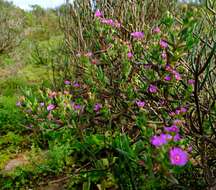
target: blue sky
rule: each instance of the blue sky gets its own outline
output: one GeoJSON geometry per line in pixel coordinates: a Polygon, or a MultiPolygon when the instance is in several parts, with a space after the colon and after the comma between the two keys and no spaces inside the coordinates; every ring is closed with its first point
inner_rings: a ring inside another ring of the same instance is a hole
{"type": "Polygon", "coordinates": [[[23,9],[28,10],[30,9],[29,5],[33,5],[37,4],[44,8],[54,8],[66,2],[64,1],[66,0],[6,0],[12,2],[14,2],[12,3],[19,7],[23,9]]]}

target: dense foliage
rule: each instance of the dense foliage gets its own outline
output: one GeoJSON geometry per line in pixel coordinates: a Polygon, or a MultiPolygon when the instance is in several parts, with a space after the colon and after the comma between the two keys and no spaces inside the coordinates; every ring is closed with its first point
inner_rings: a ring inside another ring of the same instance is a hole
{"type": "MultiPolygon", "coordinates": [[[[157,2],[148,0],[142,1],[99,1],[93,11],[89,5],[89,1],[83,0],[62,6],[59,10],[60,19],[59,25],[65,38],[59,37],[59,44],[49,40],[51,47],[47,48],[42,44],[36,45],[31,57],[33,64],[40,65],[46,65],[52,72],[52,85],[24,89],[22,95],[17,101],[16,105],[20,110],[20,121],[22,117],[22,134],[30,137],[24,144],[20,145],[23,141],[19,136],[12,133],[4,134],[1,146],[6,144],[8,138],[15,142],[13,146],[17,145],[28,150],[28,163],[12,172],[0,174],[3,189],[10,189],[26,187],[30,188],[46,184],[49,178],[51,183],[60,183],[60,188],[73,189],[184,189],[211,189],[216,187],[216,144],[215,140],[216,116],[215,92],[216,86],[216,47],[215,36],[216,32],[215,5],[214,1],[208,0],[202,4],[185,4],[167,0],[157,2]]],[[[49,15],[46,11],[35,6],[31,14],[40,15],[49,15]]],[[[48,28],[54,30],[51,24],[48,28]]],[[[54,34],[60,34],[58,30],[54,34]]]]}

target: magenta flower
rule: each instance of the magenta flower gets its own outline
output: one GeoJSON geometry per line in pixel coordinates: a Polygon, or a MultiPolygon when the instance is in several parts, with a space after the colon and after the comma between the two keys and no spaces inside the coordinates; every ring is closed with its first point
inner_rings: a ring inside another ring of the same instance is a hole
{"type": "Polygon", "coordinates": [[[98,112],[102,107],[102,104],[98,103],[97,102],[94,106],[94,111],[98,112]]]}
{"type": "Polygon", "coordinates": [[[159,27],[155,27],[153,30],[153,33],[157,34],[161,32],[160,28],[159,27]]]}
{"type": "Polygon", "coordinates": [[[166,49],[168,47],[168,43],[165,41],[161,39],[159,43],[161,48],[164,49],[166,49]]]}
{"type": "Polygon", "coordinates": [[[167,132],[173,132],[178,133],[179,132],[179,128],[175,125],[173,125],[169,127],[164,127],[164,130],[167,132]]]}
{"type": "Polygon", "coordinates": [[[172,72],[174,75],[177,81],[181,80],[181,75],[175,70],[172,71],[172,72]]]}
{"type": "Polygon", "coordinates": [[[187,108],[183,107],[180,108],[181,113],[186,113],[187,112],[187,108]]]}
{"type": "Polygon", "coordinates": [[[165,60],[166,60],[167,56],[166,52],[164,50],[161,54],[162,59],[165,60]]]}
{"type": "Polygon", "coordinates": [[[136,32],[132,32],[131,35],[133,37],[136,39],[142,39],[144,37],[144,33],[142,32],[137,32],[139,31],[136,32]]]}
{"type": "Polygon", "coordinates": [[[149,88],[148,89],[149,92],[152,93],[156,93],[158,89],[157,86],[150,84],[149,88]]]}
{"type": "Polygon", "coordinates": [[[189,146],[187,150],[188,152],[192,152],[193,148],[192,146],[189,146]]]}
{"type": "Polygon", "coordinates": [[[99,18],[103,16],[102,12],[99,11],[101,10],[96,10],[95,14],[96,15],[94,16],[99,18]]]}
{"type": "Polygon", "coordinates": [[[165,68],[166,71],[172,72],[174,70],[172,68],[168,63],[165,68]]]}
{"type": "Polygon", "coordinates": [[[159,135],[161,136],[161,138],[165,139],[167,141],[172,139],[172,135],[168,134],[161,133],[163,134],[159,135]]]}
{"type": "Polygon", "coordinates": [[[169,134],[165,134],[163,133],[158,136],[159,135],[153,135],[155,136],[151,137],[150,141],[152,145],[156,146],[154,147],[159,147],[165,144],[167,144],[168,141],[172,139],[172,136],[169,134]]]}
{"type": "Polygon", "coordinates": [[[72,83],[68,80],[65,80],[64,83],[66,85],[70,85],[72,83]]]}
{"type": "Polygon", "coordinates": [[[150,140],[151,144],[155,146],[155,147],[159,147],[167,143],[167,140],[160,135],[161,136],[154,135],[150,140]]]}
{"type": "Polygon", "coordinates": [[[88,57],[94,56],[93,55],[93,53],[92,52],[88,52],[84,55],[88,57]]]}
{"type": "Polygon", "coordinates": [[[80,84],[78,82],[74,82],[73,85],[73,87],[77,87],[76,88],[80,87],[80,84]]]}
{"type": "Polygon", "coordinates": [[[20,101],[18,101],[17,103],[16,101],[16,106],[19,107],[23,106],[22,105],[20,101]]]}
{"type": "Polygon", "coordinates": [[[133,53],[132,52],[128,52],[127,57],[128,55],[129,60],[130,59],[133,57],[133,53]]]}
{"type": "Polygon", "coordinates": [[[181,111],[180,109],[176,109],[175,114],[178,115],[182,112],[181,111]]]}
{"type": "Polygon", "coordinates": [[[173,117],[174,116],[176,115],[175,112],[171,111],[173,112],[169,112],[169,115],[173,117]]]}
{"type": "Polygon", "coordinates": [[[137,100],[136,103],[138,107],[143,108],[145,106],[145,102],[143,101],[137,100]]]}
{"type": "Polygon", "coordinates": [[[170,75],[166,75],[168,76],[165,76],[164,80],[166,81],[170,81],[171,80],[171,76],[170,75]]]}
{"type": "Polygon", "coordinates": [[[54,109],[55,109],[55,105],[54,104],[50,104],[47,106],[47,110],[50,111],[54,109]]]}
{"type": "Polygon", "coordinates": [[[195,80],[191,79],[189,79],[188,82],[188,84],[192,85],[195,84],[195,80]]]}
{"type": "Polygon", "coordinates": [[[181,138],[180,134],[176,134],[173,138],[174,142],[177,142],[181,140],[181,138]]]}
{"type": "Polygon", "coordinates": [[[187,152],[178,147],[176,147],[172,148],[169,152],[169,155],[170,161],[172,165],[183,166],[188,162],[188,156],[187,152]]]}
{"type": "Polygon", "coordinates": [[[81,105],[77,104],[73,104],[75,105],[73,106],[75,110],[80,110],[81,109],[81,105]]]}

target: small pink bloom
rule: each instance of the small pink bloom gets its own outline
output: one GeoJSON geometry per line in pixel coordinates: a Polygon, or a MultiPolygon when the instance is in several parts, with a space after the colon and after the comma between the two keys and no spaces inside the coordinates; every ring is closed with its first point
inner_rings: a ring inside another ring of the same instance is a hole
{"type": "Polygon", "coordinates": [[[95,15],[95,17],[99,17],[99,18],[103,16],[102,12],[99,11],[101,10],[96,10],[95,15]]]}
{"type": "Polygon", "coordinates": [[[76,110],[80,110],[81,109],[81,105],[77,104],[74,104],[74,109],[76,110]]]}
{"type": "Polygon", "coordinates": [[[66,85],[70,85],[72,83],[68,80],[65,80],[64,83],[66,85]]]}
{"type": "Polygon", "coordinates": [[[164,130],[167,132],[173,132],[178,133],[179,132],[179,128],[175,125],[170,126],[172,127],[164,127],[164,130]]]}
{"type": "Polygon", "coordinates": [[[168,63],[165,68],[166,71],[172,72],[174,70],[172,68],[168,63]]]}
{"type": "Polygon", "coordinates": [[[153,30],[153,33],[157,34],[161,32],[160,28],[159,27],[155,27],[153,30]]]}
{"type": "Polygon", "coordinates": [[[137,100],[136,103],[138,107],[143,108],[145,106],[145,102],[143,101],[137,100]]]}
{"type": "Polygon", "coordinates": [[[97,102],[94,106],[94,111],[98,112],[102,107],[102,104],[98,103],[97,102]]]}
{"type": "Polygon", "coordinates": [[[167,56],[166,52],[164,50],[161,54],[162,59],[166,60],[167,56]]]}
{"type": "Polygon", "coordinates": [[[132,32],[131,35],[133,37],[136,39],[142,39],[144,37],[144,33],[142,32],[137,32],[139,31],[136,32],[132,32]]]}
{"type": "Polygon", "coordinates": [[[176,109],[175,114],[178,115],[182,112],[181,111],[180,109],[176,109]]]}
{"type": "Polygon", "coordinates": [[[47,106],[47,110],[50,111],[54,109],[55,109],[55,105],[54,104],[50,104],[47,106]]]}
{"type": "Polygon", "coordinates": [[[188,162],[188,156],[187,152],[181,149],[182,148],[175,147],[173,148],[169,151],[169,155],[170,161],[172,165],[183,166],[188,162]]]}
{"type": "Polygon", "coordinates": [[[127,57],[128,55],[129,60],[130,59],[133,57],[133,53],[132,52],[128,52],[127,57]]]}
{"type": "Polygon", "coordinates": [[[187,112],[187,108],[183,107],[180,108],[181,113],[186,113],[187,112]]]}
{"type": "Polygon", "coordinates": [[[187,152],[192,152],[193,149],[192,146],[189,146],[187,150],[189,151],[187,152]]]}
{"type": "Polygon", "coordinates": [[[165,76],[164,80],[166,81],[170,81],[171,80],[171,76],[167,75],[168,76],[165,76]]]}
{"type": "Polygon", "coordinates": [[[173,141],[176,142],[177,142],[181,140],[181,136],[177,133],[173,138],[173,141]]]}
{"type": "Polygon", "coordinates": [[[174,116],[176,115],[175,112],[170,112],[169,115],[173,117],[174,116]]]}
{"type": "Polygon", "coordinates": [[[174,75],[177,81],[181,80],[181,75],[175,70],[172,71],[172,72],[174,75]]]}
{"type": "Polygon", "coordinates": [[[87,52],[85,55],[88,57],[92,57],[93,55],[93,53],[91,52],[87,52]]]}
{"type": "Polygon", "coordinates": [[[64,90],[64,94],[67,95],[69,94],[69,91],[64,90]]]}
{"type": "Polygon", "coordinates": [[[78,82],[74,82],[73,85],[73,87],[77,87],[76,88],[80,87],[80,84],[78,82]]]}
{"type": "Polygon", "coordinates": [[[167,143],[167,139],[160,135],[161,136],[153,135],[155,136],[151,137],[150,141],[152,145],[156,146],[154,147],[159,147],[167,143]]]}
{"type": "Polygon", "coordinates": [[[195,84],[195,80],[191,79],[189,79],[188,82],[188,84],[192,85],[195,84]]]}
{"type": "Polygon", "coordinates": [[[157,86],[150,84],[149,88],[148,89],[149,92],[152,93],[156,93],[158,89],[157,86]]]}
{"type": "Polygon", "coordinates": [[[165,41],[161,39],[159,43],[161,48],[164,49],[166,49],[168,47],[168,43],[165,41]]]}

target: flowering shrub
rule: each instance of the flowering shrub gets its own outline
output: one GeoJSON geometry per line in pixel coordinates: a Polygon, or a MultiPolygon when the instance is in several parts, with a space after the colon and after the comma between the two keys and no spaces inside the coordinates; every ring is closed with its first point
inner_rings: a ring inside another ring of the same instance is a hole
{"type": "MultiPolygon", "coordinates": [[[[201,107],[201,102],[197,90],[204,85],[201,80],[210,74],[202,75],[205,68],[212,69],[209,65],[215,57],[213,57],[216,47],[215,43],[205,52],[207,57],[207,67],[201,63],[194,64],[187,62],[191,57],[193,63],[194,56],[193,51],[201,42],[199,38],[192,35],[195,25],[190,15],[186,15],[185,21],[179,23],[169,14],[162,18],[160,26],[144,31],[130,31],[124,36],[124,25],[119,21],[105,17],[103,12],[96,10],[93,21],[95,40],[96,47],[83,52],[73,53],[76,67],[77,74],[63,80],[61,89],[53,91],[48,89],[39,91],[37,95],[29,93],[20,102],[21,107],[31,123],[31,130],[45,134],[65,130],[70,131],[73,138],[70,142],[73,155],[82,169],[79,180],[70,185],[77,188],[81,182],[83,186],[87,184],[94,188],[98,185],[103,188],[122,189],[164,189],[168,187],[187,188],[193,184],[193,180],[182,183],[188,177],[183,175],[189,171],[193,173],[193,169],[200,164],[198,159],[205,159],[202,155],[193,159],[194,148],[191,149],[191,144],[195,147],[194,140],[198,143],[198,138],[202,138],[208,132],[212,134],[212,130],[208,123],[208,119],[216,119],[211,113],[216,105],[209,99],[212,104],[208,113],[204,116],[204,111],[201,107]],[[96,36],[102,37],[97,40],[96,36]],[[202,113],[204,118],[200,118],[202,113]]],[[[206,59],[197,55],[197,62],[206,59]]],[[[205,141],[215,142],[210,138],[206,136],[205,141]]],[[[213,165],[210,165],[205,167],[208,171],[213,165]]],[[[212,145],[208,144],[210,152],[212,145]]],[[[76,180],[72,177],[72,181],[76,180]]]]}

